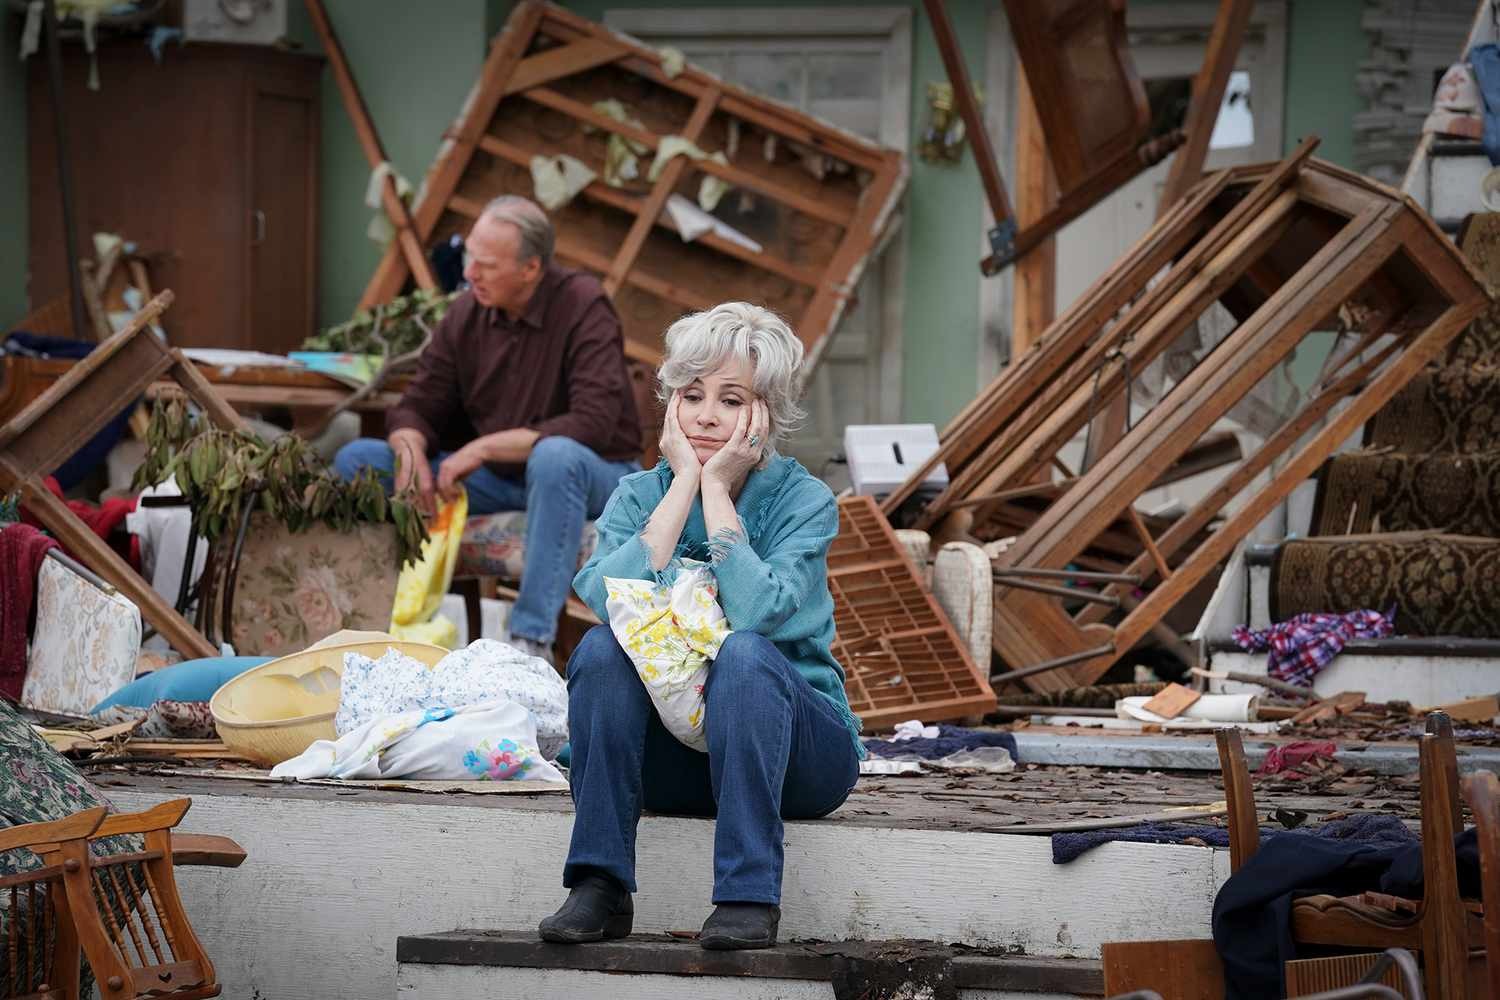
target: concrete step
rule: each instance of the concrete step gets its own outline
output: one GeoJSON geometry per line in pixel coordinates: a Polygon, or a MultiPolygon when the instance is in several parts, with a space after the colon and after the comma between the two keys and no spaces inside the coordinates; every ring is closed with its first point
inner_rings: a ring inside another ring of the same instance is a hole
{"type": "MultiPolygon", "coordinates": [[[[228,1000],[289,996],[388,996],[395,973],[396,939],[456,927],[533,928],[566,897],[559,881],[573,821],[568,797],[491,794],[446,795],[188,779],[136,777],[116,780],[105,790],[118,809],[139,810],[187,794],[194,798],[182,830],[231,836],[249,852],[245,866],[232,871],[183,869],[178,882],[194,925],[218,967],[228,1000]]],[[[1228,875],[1228,852],[1187,845],[1106,844],[1063,866],[1052,862],[1050,837],[959,829],[953,813],[984,808],[981,804],[934,803],[927,819],[863,815],[787,824],[781,936],[787,940],[925,939],[1036,957],[1097,960],[1104,941],[1206,937],[1214,895],[1228,875]]],[[[646,816],[639,827],[636,929],[645,934],[697,929],[711,910],[713,823],[707,819],[646,816]]]]}
{"type": "Polygon", "coordinates": [[[459,931],[401,937],[397,943],[397,996],[403,1000],[566,1000],[588,996],[608,996],[617,1000],[832,1000],[863,995],[858,987],[877,980],[892,996],[941,996],[951,982],[963,1000],[1009,1000],[1096,996],[1102,994],[1103,975],[1098,960],[1043,958],[985,953],[915,942],[890,941],[825,944],[792,943],[761,951],[706,952],[694,941],[662,936],[638,936],[619,941],[576,946],[551,945],[538,941],[532,932],[459,931]]]}

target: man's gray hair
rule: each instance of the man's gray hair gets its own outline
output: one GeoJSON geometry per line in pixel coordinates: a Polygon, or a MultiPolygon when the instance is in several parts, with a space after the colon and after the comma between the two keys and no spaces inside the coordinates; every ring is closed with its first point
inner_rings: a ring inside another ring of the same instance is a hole
{"type": "Polygon", "coordinates": [[[549,264],[554,251],[555,237],[553,228],[542,208],[527,198],[516,195],[501,195],[491,200],[484,209],[480,217],[512,224],[518,229],[520,237],[518,261],[524,262],[534,257],[539,258],[544,265],[549,264]]]}
{"type": "Polygon", "coordinates": [[[753,370],[752,391],[767,404],[770,420],[770,443],[774,445],[796,429],[806,414],[799,404],[802,388],[801,368],[805,349],[784,320],[769,309],[743,302],[727,302],[705,311],[687,315],[673,323],[666,333],[666,356],[659,370],[659,396],[665,404],[674,392],[715,371],[731,358],[748,362],[753,370]]]}

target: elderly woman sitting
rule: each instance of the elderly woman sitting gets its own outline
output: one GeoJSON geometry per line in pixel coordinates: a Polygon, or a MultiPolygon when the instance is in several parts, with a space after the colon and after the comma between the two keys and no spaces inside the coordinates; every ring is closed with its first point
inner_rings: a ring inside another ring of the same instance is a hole
{"type": "Polygon", "coordinates": [[[658,812],[716,815],[713,904],[699,940],[705,949],[769,948],[776,941],[783,866],[783,818],[821,818],[842,804],[856,782],[862,749],[844,691],[844,672],[829,651],[835,633],[832,601],[826,582],[826,553],[839,528],[836,503],[829,489],[793,459],[777,454],[773,445],[802,415],[796,403],[803,346],[776,314],[746,303],[730,303],[678,320],[666,333],[667,356],[659,372],[667,408],[658,466],[623,478],[599,519],[599,548],[573,581],[576,593],[607,620],[605,578],[665,580],[678,556],[710,561],[730,633],[711,665],[705,690],[707,754],[686,747],[665,729],[635,669],[607,625],[590,630],[568,663],[572,792],[577,811],[563,881],[572,891],[558,912],[540,923],[543,940],[572,943],[626,936],[632,929],[636,826],[643,806],[658,812]]]}

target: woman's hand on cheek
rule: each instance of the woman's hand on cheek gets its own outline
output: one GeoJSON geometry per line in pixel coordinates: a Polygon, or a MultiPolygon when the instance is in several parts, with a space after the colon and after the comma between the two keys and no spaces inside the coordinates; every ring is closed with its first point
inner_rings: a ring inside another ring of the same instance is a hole
{"type": "Polygon", "coordinates": [[[704,484],[712,483],[731,491],[744,481],[761,460],[768,423],[768,417],[763,403],[756,399],[748,406],[741,408],[734,433],[721,449],[703,465],[704,484]]]}
{"type": "Polygon", "coordinates": [[[662,455],[666,458],[675,477],[689,476],[696,477],[701,474],[702,466],[692,446],[681,428],[678,413],[681,397],[679,392],[674,392],[667,405],[660,447],[662,455]]]}

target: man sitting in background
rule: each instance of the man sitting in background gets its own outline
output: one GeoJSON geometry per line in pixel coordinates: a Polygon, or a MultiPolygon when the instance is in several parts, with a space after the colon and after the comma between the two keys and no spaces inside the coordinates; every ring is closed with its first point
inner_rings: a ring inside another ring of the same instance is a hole
{"type": "Polygon", "coordinates": [[[527,510],[524,574],[509,624],[513,645],[550,660],[557,621],[576,569],[585,520],[598,517],[620,477],[639,468],[640,428],[626,367],[619,319],[597,278],[553,263],[554,232],[543,210],[525,198],[504,195],[488,204],[465,241],[464,275],[471,289],[454,301],[439,325],[401,402],[388,412],[386,440],[360,439],[339,450],[334,466],[346,479],[371,466],[394,491],[414,487],[425,510],[432,511],[436,497],[453,498],[461,482],[468,490],[470,514],[527,510]],[[440,450],[457,432],[473,438],[453,451],[440,450]]]}

